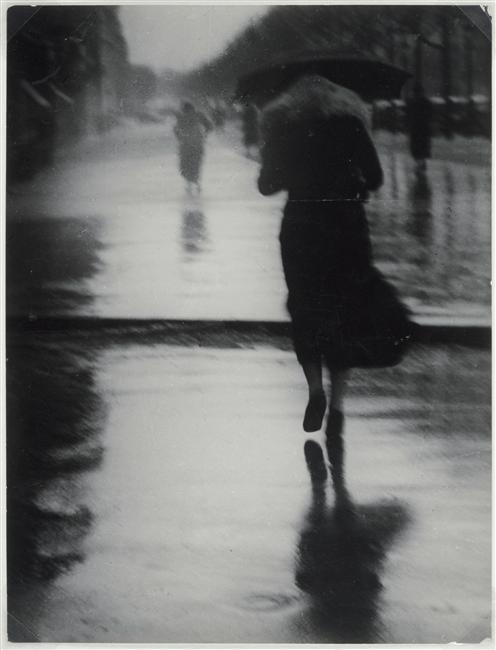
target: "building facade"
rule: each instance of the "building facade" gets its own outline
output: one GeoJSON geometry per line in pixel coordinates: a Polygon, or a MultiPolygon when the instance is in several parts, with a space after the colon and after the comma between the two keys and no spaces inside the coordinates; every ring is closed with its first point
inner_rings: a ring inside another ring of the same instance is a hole
{"type": "Polygon", "coordinates": [[[122,34],[117,7],[101,6],[44,6],[39,8],[23,7],[10,7],[7,16],[8,31],[7,60],[7,172],[9,181],[27,178],[52,160],[56,150],[86,135],[107,129],[117,123],[122,115],[124,84],[129,67],[126,43],[122,34]]]}

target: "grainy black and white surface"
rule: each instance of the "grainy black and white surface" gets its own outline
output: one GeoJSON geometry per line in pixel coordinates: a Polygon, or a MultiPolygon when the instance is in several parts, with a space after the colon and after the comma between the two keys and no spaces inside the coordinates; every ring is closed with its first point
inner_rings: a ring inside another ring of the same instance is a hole
{"type": "MultiPolygon", "coordinates": [[[[479,642],[491,636],[491,522],[490,279],[491,145],[481,121],[468,130],[455,121],[471,106],[460,96],[472,90],[475,111],[488,106],[482,83],[489,62],[465,40],[463,19],[449,35],[444,21],[432,23],[431,42],[451,47],[452,137],[436,126],[426,173],[415,171],[403,123],[387,131],[389,104],[372,133],[384,171],[384,184],[366,204],[376,264],[398,290],[425,333],[397,368],[352,372],[346,403],[344,475],[348,496],[344,510],[331,481],[313,486],[305,463],[302,424],[307,389],[290,344],[278,238],[284,195],[263,198],[257,191],[258,154],[244,146],[239,107],[217,104],[226,112],[206,139],[201,193],[187,193],[179,171],[172,113],[192,77],[177,79],[172,56],[153,93],[153,71],[130,67],[132,23],[109,6],[87,12],[83,6],[37,15],[36,30],[24,35],[31,13],[8,42],[8,181],[6,203],[8,640],[54,643],[374,644],[479,642]],[[127,73],[140,82],[123,90],[127,73]]],[[[424,43],[423,70],[437,108],[447,91],[432,72],[447,50],[424,43]]],[[[386,48],[399,64],[420,66],[414,38],[404,34],[386,48]]],[[[266,25],[305,32],[299,13],[311,11],[303,6],[277,10],[266,25]]],[[[364,47],[376,32],[364,28],[354,7],[348,26],[364,47]]],[[[204,23],[205,9],[189,8],[190,28],[204,23]]],[[[201,93],[197,98],[204,111],[212,108],[201,93]]],[[[256,43],[258,22],[246,43],[256,43]]],[[[134,19],[149,6],[134,6],[134,19]]],[[[157,52],[168,39],[156,39],[157,52]]],[[[322,445],[323,433],[310,436],[322,445]]]]}

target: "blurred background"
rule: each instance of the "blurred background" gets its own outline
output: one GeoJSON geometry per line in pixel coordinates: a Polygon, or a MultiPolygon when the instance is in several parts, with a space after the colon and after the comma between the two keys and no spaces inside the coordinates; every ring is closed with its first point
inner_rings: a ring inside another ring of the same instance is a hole
{"type": "Polygon", "coordinates": [[[18,641],[101,643],[477,643],[491,635],[491,409],[490,404],[491,200],[491,20],[479,5],[90,5],[13,6],[7,10],[6,257],[7,367],[7,509],[9,640],[18,641]],[[409,306],[422,334],[401,367],[353,373],[347,410],[345,472],[351,500],[351,519],[338,512],[331,493],[312,490],[302,451],[301,419],[307,395],[291,348],[278,238],[284,196],[262,197],[257,190],[259,155],[258,109],[236,93],[240,77],[300,51],[379,59],[405,70],[409,76],[398,98],[368,101],[372,133],[384,171],[384,184],[367,202],[375,261],[409,306]],[[199,191],[190,191],[181,177],[175,131],[182,102],[191,101],[209,123],[199,191]],[[429,155],[412,156],[412,110],[417,86],[428,103],[429,155]]]}
{"type": "Polygon", "coordinates": [[[285,319],[284,288],[273,236],[278,227],[281,199],[263,200],[255,189],[259,141],[257,108],[235,92],[239,78],[282,57],[290,59],[302,51],[382,60],[403,68],[410,76],[399,97],[371,101],[368,105],[374,137],[385,171],[385,186],[371,199],[369,212],[377,259],[415,311],[487,320],[490,296],[489,251],[491,96],[491,49],[488,17],[480,7],[412,6],[284,6],[179,6],[13,7],[8,11],[7,152],[7,208],[9,239],[8,311],[12,315],[69,314],[143,318],[226,317],[245,319],[285,319]],[[184,202],[174,129],[181,101],[190,100],[213,126],[205,150],[203,201],[184,202]],[[427,160],[413,160],[412,141],[420,137],[432,158],[427,175],[422,173],[427,160]],[[52,251],[54,238],[63,242],[46,263],[31,254],[34,245],[52,251]],[[249,269],[235,261],[240,255],[246,259],[253,253],[259,261],[249,269]],[[415,109],[415,88],[420,88],[424,108],[415,109]],[[186,252],[180,267],[174,261],[178,246],[186,252]],[[134,241],[134,249],[123,245],[122,232],[134,241]],[[213,235],[217,223],[224,229],[221,237],[213,235]],[[230,219],[225,221],[227,204],[233,208],[230,219]],[[155,286],[143,292],[152,277],[155,286]]]}
{"type": "MultiPolygon", "coordinates": [[[[238,77],[269,62],[282,51],[289,53],[307,48],[357,52],[399,65],[421,81],[434,106],[434,132],[449,137],[456,134],[490,136],[491,45],[481,17],[472,11],[477,7],[411,6],[367,7],[295,6],[191,7],[183,6],[170,7],[83,7],[13,7],[8,13],[8,166],[10,179],[23,178],[49,162],[55,150],[87,134],[106,132],[128,117],[147,122],[161,120],[173,102],[186,95],[204,107],[234,116],[240,107],[231,103],[238,77]]],[[[405,85],[403,100],[373,105],[374,126],[392,131],[406,131],[405,104],[412,85],[405,85]]]]}

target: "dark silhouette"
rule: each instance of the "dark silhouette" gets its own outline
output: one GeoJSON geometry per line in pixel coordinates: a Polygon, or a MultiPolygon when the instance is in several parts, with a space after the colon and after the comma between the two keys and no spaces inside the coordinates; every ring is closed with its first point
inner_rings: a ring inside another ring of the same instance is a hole
{"type": "Polygon", "coordinates": [[[389,548],[408,521],[407,512],[401,504],[393,500],[364,505],[355,505],[346,489],[343,466],[344,447],[342,436],[330,428],[327,440],[335,498],[333,507],[329,507],[326,502],[325,482],[327,474],[322,450],[316,441],[307,441],[305,445],[305,455],[312,479],[312,499],[298,543],[295,577],[296,585],[310,596],[308,609],[298,623],[310,627],[312,636],[317,635],[319,643],[365,643],[380,642],[380,597],[382,590],[381,573],[389,548]]]}
{"type": "Polygon", "coordinates": [[[184,102],[180,113],[178,113],[174,132],[178,140],[179,148],[180,173],[186,181],[188,191],[191,191],[195,186],[198,193],[200,190],[200,180],[201,170],[204,154],[204,146],[206,134],[211,130],[212,126],[208,119],[189,102],[184,102]]]}
{"type": "Polygon", "coordinates": [[[408,117],[410,141],[410,148],[411,154],[417,165],[417,173],[421,173],[425,171],[427,165],[426,161],[431,157],[432,115],[432,106],[430,101],[425,95],[421,84],[416,84],[414,88],[414,92],[408,107],[408,117]]]}
{"type": "Polygon", "coordinates": [[[420,245],[418,254],[422,256],[419,262],[423,269],[428,261],[428,257],[432,254],[430,250],[430,243],[432,239],[432,190],[429,181],[428,176],[424,174],[417,174],[410,189],[411,205],[410,220],[409,218],[408,228],[411,233],[418,241],[420,245]]]}
{"type": "Polygon", "coordinates": [[[289,191],[280,234],[282,260],[289,294],[287,305],[292,320],[294,348],[308,383],[309,399],[303,422],[304,431],[320,430],[327,404],[322,381],[322,359],[327,363],[331,376],[330,417],[342,426],[343,399],[348,370],[353,367],[378,367],[392,365],[400,361],[411,332],[407,311],[398,299],[394,290],[373,265],[371,244],[364,206],[367,194],[382,185],[383,175],[376,151],[366,127],[365,110],[358,96],[318,76],[302,78],[284,94],[265,108],[262,117],[262,166],[258,181],[259,191],[266,196],[282,190],[289,191]]]}

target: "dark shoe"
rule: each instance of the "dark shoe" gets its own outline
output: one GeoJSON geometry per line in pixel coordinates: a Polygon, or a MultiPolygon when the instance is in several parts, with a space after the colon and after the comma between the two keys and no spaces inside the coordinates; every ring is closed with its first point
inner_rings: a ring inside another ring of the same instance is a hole
{"type": "Polygon", "coordinates": [[[312,483],[316,483],[320,484],[325,482],[327,479],[327,470],[325,464],[323,452],[319,444],[315,441],[311,440],[306,440],[304,447],[304,453],[307,466],[311,477],[312,483]]]}
{"type": "Polygon", "coordinates": [[[322,391],[310,397],[304,414],[303,428],[305,432],[315,432],[320,430],[325,413],[327,404],[324,391],[322,391]]]}

